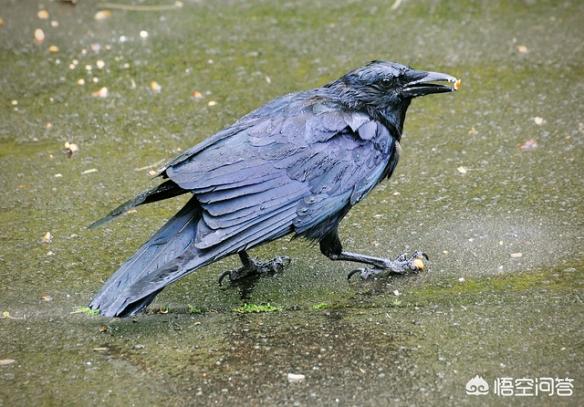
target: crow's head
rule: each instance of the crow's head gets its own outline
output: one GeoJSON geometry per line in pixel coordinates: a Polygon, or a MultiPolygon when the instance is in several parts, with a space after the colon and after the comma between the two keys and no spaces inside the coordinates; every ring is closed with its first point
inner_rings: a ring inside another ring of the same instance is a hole
{"type": "Polygon", "coordinates": [[[411,100],[416,97],[437,93],[451,92],[459,89],[461,82],[454,77],[443,73],[419,71],[397,63],[381,61],[374,61],[350,72],[328,85],[340,98],[341,102],[353,109],[366,110],[372,113],[379,112],[388,118],[395,117],[396,125],[401,128],[405,114],[411,100]],[[447,82],[443,84],[437,82],[447,82]]]}

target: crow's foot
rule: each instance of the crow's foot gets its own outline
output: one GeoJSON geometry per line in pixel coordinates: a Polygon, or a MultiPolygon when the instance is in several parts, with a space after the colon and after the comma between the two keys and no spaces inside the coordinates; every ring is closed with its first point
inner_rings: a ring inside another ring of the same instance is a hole
{"type": "Polygon", "coordinates": [[[285,256],[278,256],[271,260],[267,261],[261,261],[247,258],[243,266],[238,269],[224,272],[220,275],[218,281],[219,285],[222,285],[223,280],[228,276],[230,283],[232,283],[254,276],[272,275],[276,273],[282,272],[285,267],[290,264],[291,261],[289,257],[285,256]]]}
{"type": "Polygon", "coordinates": [[[346,278],[349,279],[357,273],[364,280],[373,278],[382,274],[405,274],[409,272],[417,273],[426,269],[427,267],[428,256],[424,253],[416,250],[409,259],[406,253],[400,255],[394,260],[385,260],[383,266],[384,267],[361,268],[351,271],[346,278]]]}

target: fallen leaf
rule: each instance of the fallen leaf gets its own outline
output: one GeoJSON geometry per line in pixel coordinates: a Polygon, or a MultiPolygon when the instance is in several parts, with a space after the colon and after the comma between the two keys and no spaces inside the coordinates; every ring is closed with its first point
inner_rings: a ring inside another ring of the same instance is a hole
{"type": "Polygon", "coordinates": [[[530,151],[535,149],[538,147],[538,143],[534,139],[530,139],[526,141],[521,145],[519,147],[521,151],[530,151]]]}
{"type": "Polygon", "coordinates": [[[46,294],[45,294],[41,296],[41,300],[46,301],[44,302],[48,302],[52,301],[52,297],[50,295],[46,294]]]}
{"type": "Polygon", "coordinates": [[[16,362],[14,359],[0,359],[0,366],[6,366],[12,364],[16,362]]]}
{"type": "Polygon", "coordinates": [[[49,14],[48,11],[43,9],[44,10],[39,10],[37,14],[37,17],[42,20],[45,20],[49,18],[49,14]]]}
{"type": "Polygon", "coordinates": [[[100,10],[94,15],[95,20],[100,21],[110,18],[112,16],[112,12],[109,10],[100,10]]]}
{"type": "Polygon", "coordinates": [[[517,47],[517,51],[522,54],[524,54],[528,53],[528,48],[524,45],[518,45],[517,47]]]}
{"type": "Polygon", "coordinates": [[[95,168],[91,168],[93,169],[89,169],[82,172],[81,174],[84,175],[97,172],[99,171],[95,168]]]}
{"type": "Polygon", "coordinates": [[[524,255],[520,252],[515,252],[517,253],[511,253],[510,256],[512,258],[520,258],[524,255]]]}
{"type": "Polygon", "coordinates": [[[103,87],[100,89],[92,93],[92,96],[101,98],[105,98],[107,97],[109,92],[108,91],[107,87],[103,87]]]}
{"type": "Polygon", "coordinates": [[[217,104],[217,102],[212,100],[213,101],[209,101],[208,104],[208,106],[213,107],[211,106],[216,106],[217,104]]]}
{"type": "Polygon", "coordinates": [[[202,99],[203,97],[202,93],[198,91],[194,90],[194,92],[193,90],[191,96],[196,99],[202,99]]]}
{"type": "Polygon", "coordinates": [[[73,143],[66,142],[64,146],[66,155],[70,158],[72,155],[79,151],[79,148],[77,144],[73,143]]]}

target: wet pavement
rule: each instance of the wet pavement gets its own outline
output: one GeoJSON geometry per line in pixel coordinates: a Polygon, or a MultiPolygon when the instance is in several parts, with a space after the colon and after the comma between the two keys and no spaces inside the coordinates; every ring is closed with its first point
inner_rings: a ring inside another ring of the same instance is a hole
{"type": "Polygon", "coordinates": [[[2,0],[0,10],[0,405],[349,405],[583,405],[584,209],[584,70],[584,3],[577,1],[460,2],[456,1],[305,1],[284,3],[231,1],[140,2],[129,7],[103,9],[91,2],[67,3],[2,0]],[[93,232],[84,228],[117,204],[153,184],[151,170],[261,104],[284,93],[319,86],[372,59],[394,60],[418,68],[445,72],[464,79],[462,92],[417,99],[409,109],[397,173],[351,212],[342,224],[341,236],[347,249],[386,257],[422,248],[432,259],[430,272],[365,282],[345,280],[355,265],[329,262],[311,243],[282,239],[251,251],[256,258],[290,255],[293,263],[280,275],[236,287],[218,287],[217,275],[238,265],[231,257],[195,273],[162,292],[146,316],[115,321],[78,312],[119,264],[185,202],[181,198],[145,207],[93,232]],[[493,387],[495,378],[573,378],[573,396],[496,396],[493,387]],[[492,386],[487,396],[465,395],[465,384],[477,374],[492,386]],[[305,375],[300,383],[289,383],[288,373],[305,375]]]}

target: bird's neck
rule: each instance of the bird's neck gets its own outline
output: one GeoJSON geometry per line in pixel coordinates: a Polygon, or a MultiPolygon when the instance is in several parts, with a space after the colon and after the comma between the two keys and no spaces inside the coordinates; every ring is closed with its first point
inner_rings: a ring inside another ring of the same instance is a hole
{"type": "Polygon", "coordinates": [[[383,109],[376,109],[375,112],[370,112],[371,115],[382,123],[398,141],[401,139],[406,113],[410,102],[406,101],[398,106],[389,106],[383,109]]]}

